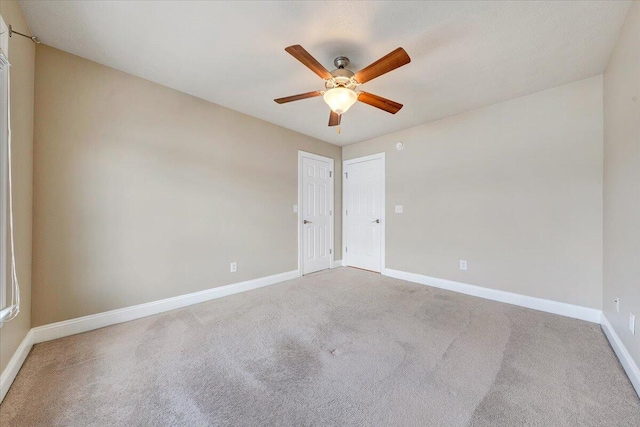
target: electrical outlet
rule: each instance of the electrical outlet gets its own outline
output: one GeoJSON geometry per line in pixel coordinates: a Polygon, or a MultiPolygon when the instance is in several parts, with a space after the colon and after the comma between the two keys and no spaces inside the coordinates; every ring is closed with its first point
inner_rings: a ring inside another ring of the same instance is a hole
{"type": "Polygon", "coordinates": [[[232,262],[230,265],[230,272],[235,273],[233,272],[237,272],[237,262],[232,262]]]}
{"type": "Polygon", "coordinates": [[[395,205],[395,213],[403,213],[403,205],[395,205]]]}
{"type": "Polygon", "coordinates": [[[635,335],[635,316],[633,313],[629,313],[629,328],[632,334],[635,335]]]}
{"type": "Polygon", "coordinates": [[[460,270],[467,270],[467,261],[465,260],[460,260],[459,264],[460,270]]]}
{"type": "Polygon", "coordinates": [[[614,301],[615,303],[616,312],[619,313],[620,313],[620,298],[618,297],[616,297],[614,301]]]}

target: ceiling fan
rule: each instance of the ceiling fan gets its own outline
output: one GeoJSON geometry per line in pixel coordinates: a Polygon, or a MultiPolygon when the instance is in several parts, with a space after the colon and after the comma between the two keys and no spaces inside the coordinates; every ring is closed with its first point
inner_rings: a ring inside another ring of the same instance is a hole
{"type": "Polygon", "coordinates": [[[342,56],[335,58],[334,64],[337,68],[330,72],[324,67],[300,45],[292,45],[284,50],[297,59],[324,80],[326,91],[314,91],[287,97],[275,99],[276,103],[281,104],[314,97],[321,96],[331,109],[328,126],[340,126],[341,117],[355,102],[359,101],[393,114],[397,113],[404,105],[370,93],[354,90],[359,86],[373,79],[409,63],[411,59],[403,48],[398,48],[361,70],[355,73],[346,68],[349,64],[349,58],[342,56]]]}

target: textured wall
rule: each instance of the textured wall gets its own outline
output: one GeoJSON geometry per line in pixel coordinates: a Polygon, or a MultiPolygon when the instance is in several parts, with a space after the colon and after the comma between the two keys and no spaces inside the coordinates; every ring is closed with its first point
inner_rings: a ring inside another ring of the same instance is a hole
{"type": "Polygon", "coordinates": [[[640,366],[640,2],[633,2],[604,75],[604,302],[603,307],[605,314],[636,362],[640,366]],[[629,312],[636,314],[636,334],[632,335],[628,327],[629,312]],[[616,296],[620,298],[620,313],[616,313],[614,300],[616,296]]]}
{"type": "MultiPolygon", "coordinates": [[[[34,251],[33,322],[36,326],[297,269],[297,217],[292,208],[297,202],[298,149],[335,158],[336,177],[341,177],[341,148],[285,129],[41,44],[36,53],[36,125],[34,139],[34,251]],[[229,273],[229,262],[238,261],[238,273],[229,273]]],[[[341,258],[341,224],[337,215],[335,238],[336,260],[341,258]]],[[[335,188],[335,210],[340,212],[341,182],[337,178],[335,188]]]]}
{"type": "MultiPolygon", "coordinates": [[[[32,243],[32,171],[34,107],[34,80],[35,46],[30,40],[19,36],[9,37],[9,59],[11,63],[11,120],[13,148],[14,220],[17,271],[21,287],[21,311],[17,318],[0,327],[0,372],[4,369],[17,348],[31,327],[31,265],[32,243]]],[[[29,32],[29,28],[17,2],[2,0],[0,4],[0,12],[7,26],[12,25],[19,32],[29,32]]]]}
{"type": "Polygon", "coordinates": [[[602,76],[587,79],[343,148],[343,158],[348,159],[379,152],[386,152],[386,267],[491,288],[600,309],[602,301],[602,76]],[[404,205],[404,214],[394,214],[393,205],[404,205]],[[468,260],[468,271],[460,271],[460,259],[468,260]],[[396,141],[403,141],[406,147],[401,152],[395,149],[396,141]]]}

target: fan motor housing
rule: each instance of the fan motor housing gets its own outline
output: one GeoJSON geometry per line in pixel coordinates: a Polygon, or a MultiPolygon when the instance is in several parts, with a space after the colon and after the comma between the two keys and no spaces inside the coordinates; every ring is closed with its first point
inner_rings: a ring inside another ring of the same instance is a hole
{"type": "Polygon", "coordinates": [[[325,88],[329,89],[337,87],[344,87],[350,89],[354,89],[357,85],[354,79],[354,74],[352,71],[345,68],[337,68],[329,73],[334,77],[325,82],[325,88]]]}

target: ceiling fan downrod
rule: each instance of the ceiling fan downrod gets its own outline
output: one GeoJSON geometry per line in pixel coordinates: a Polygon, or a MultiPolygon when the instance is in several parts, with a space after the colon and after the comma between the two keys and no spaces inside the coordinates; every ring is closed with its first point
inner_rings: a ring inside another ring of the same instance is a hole
{"type": "Polygon", "coordinates": [[[334,59],[334,65],[335,65],[337,69],[342,69],[346,68],[349,64],[350,62],[348,58],[344,56],[338,56],[338,57],[334,59]]]}

